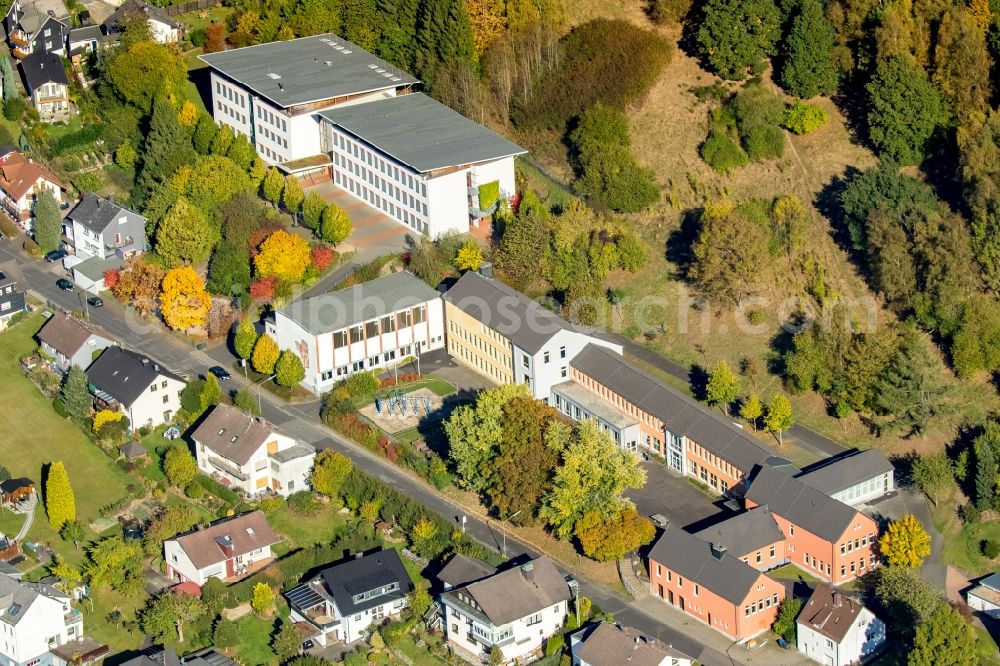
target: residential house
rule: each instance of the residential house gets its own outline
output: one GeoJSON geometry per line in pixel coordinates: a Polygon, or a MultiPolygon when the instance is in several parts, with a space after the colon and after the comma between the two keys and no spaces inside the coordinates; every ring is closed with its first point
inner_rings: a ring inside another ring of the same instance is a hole
{"type": "Polygon", "coordinates": [[[63,666],[69,663],[90,663],[108,653],[108,648],[83,636],[83,615],[72,607],[70,597],[50,585],[25,582],[5,574],[0,574],[0,656],[2,663],[17,666],[63,666]],[[63,649],[68,648],[78,652],[77,658],[63,649]]]}
{"type": "Polygon", "coordinates": [[[616,624],[601,623],[587,626],[570,636],[570,646],[573,666],[691,666],[695,662],[692,658],[668,644],[648,636],[633,628],[616,624]]]}
{"type": "Polygon", "coordinates": [[[111,40],[104,32],[101,25],[85,25],[80,27],[69,30],[67,40],[67,46],[71,59],[76,66],[79,62],[79,58],[84,54],[97,52],[99,46],[111,40]]]}
{"type": "Polygon", "coordinates": [[[36,196],[42,190],[48,190],[55,198],[57,202],[61,202],[62,194],[65,187],[51,171],[34,162],[27,155],[15,150],[7,150],[0,158],[0,207],[24,228],[30,232],[33,228],[33,215],[36,196]]]}
{"type": "Polygon", "coordinates": [[[749,488],[744,497],[746,507],[766,506],[785,536],[785,552],[787,560],[814,576],[837,585],[853,580],[878,565],[877,544],[878,527],[874,520],[850,506],[830,497],[779,469],[765,464],[752,476],[749,488]]]}
{"type": "Polygon", "coordinates": [[[169,579],[185,583],[195,583],[200,589],[212,576],[228,582],[254,573],[274,559],[270,549],[281,540],[268,523],[262,512],[258,510],[219,520],[208,526],[165,540],[163,544],[166,572],[169,579]]]}
{"type": "Polygon", "coordinates": [[[691,617],[704,623],[735,641],[743,642],[768,630],[777,616],[778,607],[785,596],[785,587],[738,557],[730,554],[724,545],[706,541],[675,526],[668,525],[649,553],[649,575],[652,594],[691,617]]]}
{"type": "Polygon", "coordinates": [[[784,540],[784,535],[770,511],[765,506],[745,511],[693,534],[703,541],[725,547],[729,556],[738,558],[758,571],[766,571],[787,563],[784,540]]]}
{"type": "MultiPolygon", "coordinates": [[[[586,345],[570,362],[569,383],[553,387],[550,403],[573,420],[597,417],[602,423],[612,423],[611,417],[600,415],[592,403],[595,398],[601,401],[605,410],[612,409],[627,427],[610,431],[624,448],[657,454],[663,458],[670,469],[697,480],[716,493],[741,495],[747,477],[756,467],[773,458],[771,453],[750,434],[723,415],[702,405],[658,378],[635,368],[618,353],[599,345],[586,345]],[[634,429],[637,423],[639,441],[631,433],[634,429]],[[581,388],[588,393],[581,398],[581,388]]],[[[776,463],[784,463],[784,459],[772,459],[776,463]]]]}
{"type": "Polygon", "coordinates": [[[560,631],[566,619],[571,592],[566,580],[548,557],[542,556],[520,565],[504,569],[490,576],[443,592],[439,598],[444,610],[444,629],[446,640],[455,648],[483,660],[494,648],[501,651],[504,663],[519,662],[526,663],[543,652],[546,640],[560,631]]]}
{"type": "Polygon", "coordinates": [[[17,281],[9,278],[2,272],[0,272],[0,331],[5,330],[13,316],[19,313],[27,310],[27,305],[24,292],[17,290],[17,281]]]}
{"type": "Polygon", "coordinates": [[[159,365],[156,361],[132,351],[115,346],[107,348],[88,370],[91,392],[102,402],[110,408],[119,410],[127,416],[133,429],[143,426],[155,426],[170,422],[180,408],[180,393],[186,384],[180,377],[159,365]]]}
{"type": "Polygon", "coordinates": [[[847,455],[825,460],[796,476],[802,482],[839,501],[852,506],[856,506],[880,498],[894,490],[895,486],[893,465],[877,447],[862,451],[854,451],[847,455]]]}
{"type": "Polygon", "coordinates": [[[980,580],[977,585],[966,593],[967,603],[971,609],[982,612],[993,619],[1000,619],[1000,573],[993,573],[980,580]]]}
{"type": "Polygon", "coordinates": [[[299,355],[305,369],[305,377],[301,385],[318,395],[327,391],[337,382],[356,372],[389,367],[403,360],[444,346],[444,324],[441,301],[438,293],[424,282],[408,272],[397,272],[349,288],[294,302],[276,311],[274,319],[267,322],[266,329],[282,349],[291,349],[299,355]]]}
{"type": "Polygon", "coordinates": [[[11,51],[16,58],[23,58],[35,52],[62,54],[65,48],[66,37],[70,23],[68,12],[62,0],[13,0],[7,13],[4,18],[4,26],[11,51]]]}
{"type": "Polygon", "coordinates": [[[604,339],[563,319],[526,296],[497,280],[485,277],[474,271],[468,271],[444,294],[448,352],[456,360],[499,383],[525,383],[536,399],[548,400],[554,387],[570,379],[570,363],[588,345],[605,348],[609,354],[622,354],[622,345],[604,339]]]}
{"type": "Polygon", "coordinates": [[[309,476],[316,453],[315,447],[298,442],[261,417],[255,417],[229,405],[221,404],[214,407],[192,434],[199,469],[228,487],[240,490],[249,495],[271,492],[284,496],[309,488],[309,476]]]}
{"type": "Polygon", "coordinates": [[[94,360],[95,355],[116,343],[109,335],[100,328],[64,313],[55,313],[36,334],[42,352],[53,359],[52,364],[59,372],[65,374],[74,366],[84,369],[88,368],[94,360]]]}
{"type": "Polygon", "coordinates": [[[36,500],[36,494],[33,481],[25,477],[6,479],[0,483],[0,503],[8,507],[18,505],[24,503],[34,503],[36,500]]]}
{"type": "Polygon", "coordinates": [[[146,3],[141,0],[126,0],[102,23],[106,35],[113,36],[122,33],[128,20],[145,18],[148,23],[152,38],[160,44],[180,42],[183,37],[183,26],[172,18],[161,8],[146,3]]]}
{"type": "Polygon", "coordinates": [[[407,605],[407,596],[415,589],[396,549],[388,549],[366,554],[358,554],[353,558],[328,567],[313,579],[285,594],[291,608],[290,618],[299,628],[304,639],[310,639],[320,646],[325,646],[337,641],[349,644],[364,638],[369,627],[397,617],[407,605]]]}
{"type": "Polygon", "coordinates": [[[96,257],[103,260],[113,257],[125,258],[143,251],[146,246],[145,226],[147,222],[145,217],[119,204],[112,196],[104,197],[91,193],[86,193],[79,202],[68,214],[64,222],[66,235],[74,246],[77,258],[86,259],[96,257]]]}
{"type": "Polygon", "coordinates": [[[251,139],[259,155],[268,163],[295,175],[323,173],[349,194],[410,229],[433,238],[449,231],[466,232],[494,210],[500,199],[515,193],[513,159],[525,150],[424,95],[411,93],[418,80],[334,33],[291,39],[199,56],[211,68],[212,112],[217,123],[224,124],[251,139]],[[494,201],[483,200],[480,190],[494,201]]]}
{"type": "Polygon", "coordinates": [[[826,666],[847,666],[865,661],[885,643],[886,629],[884,623],[860,603],[843,593],[823,584],[818,584],[797,618],[797,649],[810,659],[826,666]]]}
{"type": "Polygon", "coordinates": [[[73,110],[69,96],[69,82],[60,56],[52,52],[36,51],[21,60],[20,66],[26,90],[29,96],[31,104],[38,113],[43,122],[65,121],[73,110]]]}

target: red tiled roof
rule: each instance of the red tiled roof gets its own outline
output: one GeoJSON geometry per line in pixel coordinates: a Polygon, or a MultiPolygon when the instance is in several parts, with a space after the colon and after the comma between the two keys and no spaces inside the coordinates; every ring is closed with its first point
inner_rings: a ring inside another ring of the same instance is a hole
{"type": "Polygon", "coordinates": [[[198,598],[201,598],[201,590],[199,586],[192,581],[186,581],[174,585],[171,589],[175,592],[198,598]]]}
{"type": "Polygon", "coordinates": [[[47,169],[30,160],[27,156],[19,152],[13,152],[0,159],[0,188],[14,199],[19,199],[32,189],[41,177],[65,190],[65,187],[58,178],[47,169]]]}

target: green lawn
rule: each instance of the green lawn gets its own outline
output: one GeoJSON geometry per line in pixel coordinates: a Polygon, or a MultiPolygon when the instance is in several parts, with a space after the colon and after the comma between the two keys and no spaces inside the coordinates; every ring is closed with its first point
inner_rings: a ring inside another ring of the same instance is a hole
{"type": "Polygon", "coordinates": [[[768,571],[768,576],[783,580],[802,581],[815,583],[822,582],[821,580],[791,564],[786,564],[775,569],[768,571]]]}
{"type": "Polygon", "coordinates": [[[996,561],[987,559],[982,552],[982,541],[987,540],[995,540],[1000,541],[1000,520],[964,525],[957,534],[945,539],[943,557],[945,562],[950,563],[965,572],[972,575],[982,575],[996,570],[996,561]]]}
{"type": "Polygon", "coordinates": [[[0,533],[12,537],[16,536],[23,525],[25,517],[20,514],[16,514],[9,510],[0,508],[0,533]]]}
{"type": "MultiPolygon", "coordinates": [[[[41,486],[42,467],[55,460],[63,460],[75,493],[77,513],[82,523],[95,517],[99,508],[127,494],[128,475],[85,436],[78,426],[56,414],[51,404],[21,372],[17,359],[35,350],[36,345],[33,336],[45,321],[40,313],[35,313],[0,335],[0,374],[7,379],[0,383],[0,431],[5,435],[0,442],[0,458],[13,476],[28,476],[41,486]]],[[[39,513],[29,533],[29,540],[54,543],[59,540],[45,519],[44,512],[39,513]]]]}
{"type": "Polygon", "coordinates": [[[334,538],[338,530],[350,519],[350,515],[342,515],[338,513],[339,506],[331,504],[325,507],[316,517],[305,518],[291,511],[285,506],[270,514],[268,520],[272,527],[280,534],[287,538],[290,546],[301,547],[307,547],[318,544],[329,544],[334,538]]]}
{"type": "Polygon", "coordinates": [[[276,618],[263,618],[252,614],[243,617],[236,622],[241,640],[236,652],[237,661],[245,666],[258,666],[276,663],[277,660],[269,645],[274,628],[276,618]]]}
{"type": "Polygon", "coordinates": [[[223,22],[235,11],[235,7],[213,7],[179,14],[175,18],[189,27],[191,31],[204,28],[214,21],[223,22]]]}

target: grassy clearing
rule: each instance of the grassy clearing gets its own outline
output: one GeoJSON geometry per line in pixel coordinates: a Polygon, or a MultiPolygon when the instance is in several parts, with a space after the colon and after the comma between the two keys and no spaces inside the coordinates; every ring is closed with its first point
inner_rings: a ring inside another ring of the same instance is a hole
{"type": "Polygon", "coordinates": [[[277,659],[269,645],[276,621],[275,618],[264,618],[251,614],[239,619],[236,623],[241,639],[240,644],[236,651],[237,660],[246,666],[259,666],[276,663],[277,659]]]}
{"type": "Polygon", "coordinates": [[[235,7],[228,7],[218,6],[179,14],[175,19],[189,27],[192,31],[205,28],[213,22],[225,22],[235,11],[235,7]]]}
{"type": "Polygon", "coordinates": [[[320,513],[313,517],[305,518],[291,511],[285,506],[268,515],[268,521],[274,529],[288,540],[290,546],[306,548],[314,545],[331,543],[339,531],[348,521],[351,516],[339,514],[339,506],[331,503],[326,505],[320,513]]]}
{"type": "Polygon", "coordinates": [[[822,582],[819,578],[815,577],[808,573],[791,564],[786,564],[768,571],[768,576],[782,580],[798,581],[812,583],[817,583],[822,582]]]}
{"type": "Polygon", "coordinates": [[[943,554],[945,562],[951,563],[959,569],[968,574],[976,576],[988,574],[996,570],[996,559],[988,559],[982,552],[982,543],[986,540],[1000,541],[1000,520],[989,521],[962,526],[957,532],[946,536],[943,554]]]}
{"type": "Polygon", "coordinates": [[[16,536],[24,523],[25,516],[21,514],[17,514],[9,510],[0,508],[0,534],[8,535],[12,537],[16,536]]]}
{"type": "MultiPolygon", "coordinates": [[[[41,489],[43,466],[55,460],[63,460],[75,492],[78,517],[84,522],[96,516],[99,508],[126,495],[129,477],[70,421],[59,417],[54,411],[51,404],[21,372],[17,360],[37,347],[33,337],[45,321],[41,313],[35,313],[0,335],[0,372],[6,379],[0,386],[0,431],[6,434],[0,443],[0,458],[13,476],[26,476],[33,479],[41,489]]],[[[29,540],[54,544],[60,540],[45,519],[44,511],[40,511],[29,533],[29,540]]]]}

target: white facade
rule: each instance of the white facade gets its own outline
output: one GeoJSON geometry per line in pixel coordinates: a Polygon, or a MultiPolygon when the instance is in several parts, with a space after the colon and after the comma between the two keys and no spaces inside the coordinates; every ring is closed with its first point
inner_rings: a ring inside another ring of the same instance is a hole
{"type": "Polygon", "coordinates": [[[997,583],[997,574],[993,574],[973,589],[968,591],[966,597],[968,605],[972,610],[981,612],[987,616],[995,620],[1000,619],[1000,591],[993,586],[997,583]]]}
{"type": "Polygon", "coordinates": [[[195,439],[196,457],[199,469],[207,475],[222,477],[225,486],[241,490],[251,496],[270,491],[285,497],[296,492],[310,489],[309,478],[315,456],[315,449],[299,444],[295,439],[273,431],[267,442],[258,448],[246,463],[241,465],[220,455],[204,444],[195,439]]]}
{"type": "Polygon", "coordinates": [[[68,86],[64,84],[50,81],[33,90],[31,94],[31,103],[43,119],[54,116],[61,116],[70,110],[69,103],[68,86]]]}
{"type": "Polygon", "coordinates": [[[627,450],[637,452],[639,443],[643,440],[643,432],[637,421],[606,404],[591,394],[574,382],[558,384],[553,387],[549,399],[549,404],[566,416],[578,422],[588,419],[594,419],[604,431],[608,433],[619,446],[627,450]]]}
{"type": "Polygon", "coordinates": [[[345,615],[341,613],[333,599],[326,595],[319,582],[308,584],[325,598],[320,607],[315,607],[307,611],[291,606],[290,617],[293,622],[305,622],[313,626],[319,632],[313,639],[318,645],[325,646],[338,641],[349,644],[366,637],[366,631],[372,624],[380,624],[387,619],[397,618],[407,606],[407,598],[397,598],[359,612],[345,615]]]}
{"type": "Polygon", "coordinates": [[[281,349],[295,350],[302,360],[306,375],[301,385],[318,395],[327,391],[337,382],[356,372],[391,367],[408,357],[444,347],[444,325],[443,302],[435,297],[419,304],[391,311],[378,317],[329,332],[318,334],[312,333],[283,310],[277,310],[274,321],[267,322],[267,333],[273,337],[281,349]]]}
{"type": "Polygon", "coordinates": [[[839,643],[816,630],[804,622],[798,622],[797,633],[797,647],[807,658],[827,666],[846,666],[853,663],[858,663],[885,642],[885,624],[866,608],[862,608],[844,637],[839,643]]]}
{"type": "Polygon", "coordinates": [[[6,666],[60,666],[65,663],[50,652],[51,648],[59,646],[83,636],[83,619],[81,614],[71,606],[69,597],[51,587],[28,583],[20,583],[4,575],[4,580],[0,588],[0,602],[4,602],[0,614],[0,661],[6,666]],[[22,591],[14,594],[13,599],[6,599],[3,591],[13,585],[22,586],[22,591]],[[12,612],[18,599],[23,600],[16,614],[12,612]],[[29,603],[23,603],[28,596],[34,599],[29,603]]]}
{"type": "Polygon", "coordinates": [[[222,580],[235,575],[240,571],[247,569],[257,562],[270,559],[272,556],[270,544],[249,553],[228,559],[224,557],[208,566],[199,569],[193,562],[177,540],[166,540],[164,544],[164,559],[166,563],[168,578],[181,582],[193,582],[200,587],[212,577],[222,580]]]}
{"type": "Polygon", "coordinates": [[[833,498],[851,506],[857,506],[871,500],[879,498],[890,492],[894,489],[894,472],[890,470],[875,477],[868,479],[849,488],[830,494],[833,498]]]}
{"type": "Polygon", "coordinates": [[[154,41],[163,44],[180,42],[181,36],[181,30],[157,19],[151,16],[148,19],[148,24],[154,41]]]}
{"type": "Polygon", "coordinates": [[[482,614],[470,606],[456,602],[450,595],[444,595],[441,599],[444,609],[444,631],[447,640],[465,651],[485,659],[495,644],[503,651],[504,663],[522,660],[528,655],[543,649],[546,640],[560,631],[567,617],[567,601],[562,601],[501,626],[495,626],[482,614]]]}
{"type": "Polygon", "coordinates": [[[584,347],[591,343],[607,348],[619,354],[624,353],[621,345],[605,341],[570,329],[564,328],[553,334],[537,352],[533,354],[513,344],[513,355],[515,383],[527,383],[535,399],[549,401],[553,385],[569,381],[570,374],[569,363],[584,347]]]}
{"type": "Polygon", "coordinates": [[[146,425],[153,427],[171,422],[181,406],[180,399],[180,392],[184,389],[185,383],[171,377],[160,375],[131,405],[123,406],[123,410],[129,419],[133,429],[146,425]]]}

